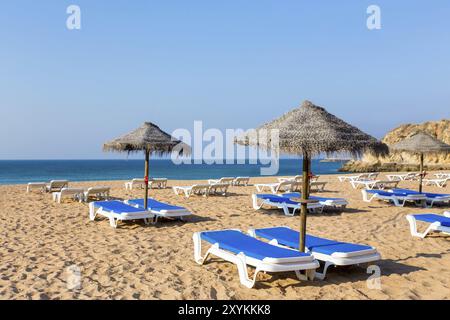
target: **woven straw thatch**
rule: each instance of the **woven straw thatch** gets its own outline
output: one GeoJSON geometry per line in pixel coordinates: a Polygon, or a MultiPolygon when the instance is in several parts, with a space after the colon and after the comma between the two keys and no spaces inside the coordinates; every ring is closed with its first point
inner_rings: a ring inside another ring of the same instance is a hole
{"type": "Polygon", "coordinates": [[[135,130],[118,138],[108,142],[103,145],[103,150],[106,151],[131,152],[143,151],[147,150],[151,153],[162,154],[171,152],[177,145],[181,150],[185,154],[190,152],[190,148],[187,145],[163,131],[156,125],[150,122],[145,122],[144,124],[135,130]]]}
{"type": "Polygon", "coordinates": [[[402,152],[419,153],[446,153],[450,152],[450,146],[430,135],[426,133],[422,132],[417,132],[408,138],[389,146],[389,148],[393,150],[402,152]]]}
{"type": "Polygon", "coordinates": [[[315,105],[309,101],[304,101],[301,107],[295,109],[285,114],[279,118],[271,122],[265,124],[255,130],[249,130],[242,136],[236,138],[235,142],[239,144],[248,145],[253,145],[265,148],[270,148],[271,143],[270,134],[265,134],[266,130],[279,129],[279,143],[280,151],[292,154],[305,154],[312,156],[324,153],[330,154],[340,152],[348,152],[354,155],[360,155],[364,152],[370,152],[377,155],[382,154],[386,154],[388,150],[387,146],[376,139],[329,113],[323,108],[315,105]],[[267,142],[261,142],[261,135],[268,137],[267,142]],[[259,142],[256,137],[260,138],[259,142]]]}

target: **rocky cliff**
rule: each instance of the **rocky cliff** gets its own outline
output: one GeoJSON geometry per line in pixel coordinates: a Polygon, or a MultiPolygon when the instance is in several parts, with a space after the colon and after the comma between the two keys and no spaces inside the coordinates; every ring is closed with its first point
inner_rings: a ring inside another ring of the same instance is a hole
{"type": "MultiPolygon", "coordinates": [[[[352,160],[345,164],[341,171],[363,172],[372,171],[414,171],[418,170],[419,156],[403,152],[392,152],[388,157],[377,157],[367,154],[363,156],[361,160],[352,160]]],[[[400,141],[410,136],[417,131],[423,131],[450,145],[450,119],[438,121],[431,121],[420,124],[406,124],[392,130],[381,141],[389,145],[400,141]]],[[[431,154],[425,156],[424,161],[426,169],[439,170],[446,170],[450,169],[450,154],[431,154]]]]}

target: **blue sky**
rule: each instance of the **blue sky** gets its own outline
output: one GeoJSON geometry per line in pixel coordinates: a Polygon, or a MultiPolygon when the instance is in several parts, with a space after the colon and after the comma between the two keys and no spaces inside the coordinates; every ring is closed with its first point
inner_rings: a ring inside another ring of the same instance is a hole
{"type": "Polygon", "coordinates": [[[118,158],[122,156],[102,153],[101,146],[103,142],[135,128],[145,120],[153,121],[169,132],[177,128],[192,128],[194,120],[203,120],[205,128],[251,128],[276,117],[309,99],[352,124],[379,138],[389,130],[403,123],[450,118],[450,4],[449,0],[419,1],[373,1],[230,0],[108,1],[104,0],[40,1],[9,0],[1,2],[0,13],[0,159],[118,158]],[[366,27],[366,9],[371,3],[381,6],[382,30],[369,31],[366,27]],[[66,27],[66,7],[71,4],[80,5],[82,30],[69,31],[66,27]]]}

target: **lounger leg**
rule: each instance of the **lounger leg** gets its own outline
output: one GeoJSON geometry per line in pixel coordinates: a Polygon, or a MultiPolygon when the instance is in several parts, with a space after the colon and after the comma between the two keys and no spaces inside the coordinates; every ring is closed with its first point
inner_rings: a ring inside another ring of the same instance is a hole
{"type": "Polygon", "coordinates": [[[334,264],[332,262],[326,261],[322,271],[321,273],[316,271],[315,274],[315,278],[319,279],[320,280],[324,280],[326,276],[327,269],[334,264]]]}
{"type": "Polygon", "coordinates": [[[416,219],[412,216],[406,216],[407,221],[408,220],[410,227],[410,231],[412,236],[418,237],[423,239],[424,238],[433,230],[435,229],[435,223],[429,225],[427,229],[422,233],[418,232],[417,227],[416,219]]]}
{"type": "Polygon", "coordinates": [[[252,195],[253,204],[253,208],[256,210],[258,210],[262,208],[263,205],[263,201],[261,204],[258,204],[258,199],[256,195],[252,195]]]}
{"type": "Polygon", "coordinates": [[[305,270],[305,274],[302,274],[301,271],[297,270],[295,272],[298,279],[302,281],[313,281],[315,277],[316,272],[315,269],[308,269],[310,270],[305,270]]]}
{"type": "Polygon", "coordinates": [[[201,252],[202,247],[201,246],[201,240],[200,233],[195,233],[193,234],[194,250],[194,259],[196,262],[197,263],[201,265],[205,262],[209,254],[209,249],[207,252],[204,257],[202,257],[201,252]]]}
{"type": "Polygon", "coordinates": [[[90,203],[89,206],[89,216],[91,221],[94,221],[96,216],[96,209],[95,211],[94,203],[90,203]]]}
{"type": "Polygon", "coordinates": [[[109,217],[110,224],[113,228],[117,228],[118,223],[118,219],[114,219],[113,217],[109,217]]]}

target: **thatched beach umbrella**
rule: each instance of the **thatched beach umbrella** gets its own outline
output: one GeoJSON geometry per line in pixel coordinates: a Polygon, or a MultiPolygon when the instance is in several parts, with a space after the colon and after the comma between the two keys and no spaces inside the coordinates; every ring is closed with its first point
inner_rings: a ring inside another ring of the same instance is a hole
{"type": "Polygon", "coordinates": [[[424,167],[424,154],[437,153],[446,153],[450,152],[450,146],[430,135],[426,133],[422,132],[416,132],[408,138],[389,146],[390,149],[400,152],[407,152],[420,155],[420,165],[419,192],[422,192],[422,183],[424,167]]]}
{"type": "Polygon", "coordinates": [[[150,122],[145,122],[144,124],[135,130],[118,138],[105,143],[103,147],[103,151],[109,151],[126,152],[130,153],[135,152],[144,151],[145,155],[145,173],[144,177],[145,183],[145,189],[144,204],[146,210],[148,207],[148,188],[149,166],[149,162],[150,154],[156,154],[160,155],[172,152],[173,150],[177,150],[181,154],[189,152],[189,146],[183,143],[162,130],[157,126],[150,122]]]}
{"type": "Polygon", "coordinates": [[[261,136],[267,135],[271,130],[279,130],[279,147],[280,151],[303,156],[303,181],[301,207],[300,241],[299,246],[300,251],[305,252],[306,221],[307,207],[309,200],[309,182],[311,170],[311,157],[324,153],[329,154],[339,152],[347,152],[353,155],[359,155],[366,151],[371,151],[376,154],[383,154],[387,153],[387,146],[377,140],[373,137],[361,131],[357,128],[349,124],[329,113],[323,108],[315,105],[308,101],[304,101],[302,106],[287,113],[275,120],[265,124],[255,130],[249,130],[242,136],[236,138],[236,143],[247,145],[252,145],[264,148],[270,148],[273,143],[269,137],[261,140],[261,136]]]}

